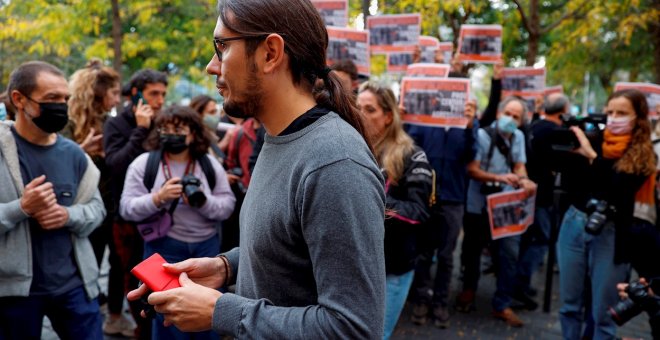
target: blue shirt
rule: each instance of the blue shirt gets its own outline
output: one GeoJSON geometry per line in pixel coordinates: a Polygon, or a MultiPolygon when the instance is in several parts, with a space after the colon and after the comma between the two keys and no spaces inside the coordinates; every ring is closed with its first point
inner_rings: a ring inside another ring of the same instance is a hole
{"type": "MultiPolygon", "coordinates": [[[[510,169],[505,155],[502,154],[497,147],[494,148],[491,160],[486,170],[488,153],[490,148],[491,139],[487,131],[483,129],[479,129],[478,134],[478,148],[475,160],[480,161],[480,168],[485,171],[490,173],[501,174],[511,173],[513,169],[510,169]]],[[[485,213],[486,200],[485,196],[481,193],[481,187],[484,183],[470,179],[468,188],[467,201],[467,212],[477,214],[485,213]]],[[[524,134],[520,130],[516,130],[512,140],[504,139],[510,147],[511,156],[513,163],[526,163],[525,144],[524,134]]],[[[511,186],[504,186],[504,191],[514,190],[511,186]]]]}
{"type": "MultiPolygon", "coordinates": [[[[46,146],[36,145],[31,143],[20,136],[12,126],[12,132],[16,142],[23,182],[27,185],[33,179],[42,175],[46,175],[46,182],[52,183],[58,204],[62,206],[71,206],[76,196],[79,183],[87,167],[87,160],[81,148],[75,143],[59,135],[54,144],[46,146]]],[[[35,219],[29,218],[32,251],[33,271],[34,275],[29,295],[58,295],[66,292],[83,284],[76,265],[72,245],[71,233],[66,226],[55,230],[43,230],[35,219]]]]}
{"type": "Polygon", "coordinates": [[[431,165],[436,173],[436,189],[439,201],[464,204],[466,199],[467,175],[467,164],[473,161],[477,150],[476,141],[477,137],[478,123],[475,119],[474,127],[470,129],[435,127],[408,124],[404,125],[406,132],[412,137],[416,144],[424,150],[431,165]]]}

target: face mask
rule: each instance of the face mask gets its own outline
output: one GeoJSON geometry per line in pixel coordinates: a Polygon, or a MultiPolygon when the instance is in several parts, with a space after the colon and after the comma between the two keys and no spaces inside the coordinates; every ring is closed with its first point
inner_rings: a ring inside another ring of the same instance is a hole
{"type": "Polygon", "coordinates": [[[513,134],[516,130],[517,129],[517,125],[515,121],[512,117],[506,115],[502,115],[497,121],[497,127],[500,132],[504,133],[513,134]]]}
{"type": "Polygon", "coordinates": [[[633,119],[632,115],[616,118],[608,117],[607,122],[606,129],[611,133],[615,135],[623,135],[631,133],[633,128],[631,123],[633,119]]]}
{"type": "Polygon", "coordinates": [[[213,115],[204,115],[203,119],[203,123],[209,128],[213,131],[215,132],[219,123],[220,119],[220,115],[219,114],[215,114],[213,115]]]}
{"type": "Polygon", "coordinates": [[[39,105],[40,113],[40,117],[34,117],[26,112],[26,113],[32,120],[35,125],[46,133],[54,133],[62,130],[68,122],[68,105],[65,103],[50,103],[52,102],[41,103],[34,101],[39,105]]]}
{"type": "Polygon", "coordinates": [[[168,134],[161,134],[160,137],[161,144],[164,151],[173,154],[179,154],[187,149],[189,147],[186,143],[186,135],[168,134]]]}

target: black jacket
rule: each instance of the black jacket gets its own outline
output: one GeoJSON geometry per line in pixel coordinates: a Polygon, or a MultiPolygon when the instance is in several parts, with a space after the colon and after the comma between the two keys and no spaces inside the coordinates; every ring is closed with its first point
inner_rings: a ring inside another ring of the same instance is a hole
{"type": "Polygon", "coordinates": [[[120,114],[113,118],[108,119],[104,125],[103,143],[106,156],[105,161],[110,170],[112,177],[112,191],[114,203],[118,207],[123,189],[126,173],[128,168],[132,161],[145,151],[143,144],[151,130],[143,127],[138,127],[130,105],[120,114]]]}
{"type": "Polygon", "coordinates": [[[428,162],[426,155],[419,147],[415,146],[413,152],[406,157],[403,176],[399,179],[397,184],[392,184],[388,179],[386,186],[386,208],[388,215],[385,221],[385,251],[386,273],[398,275],[405,273],[413,269],[414,260],[417,256],[416,245],[417,236],[423,223],[429,218],[429,200],[432,190],[432,169],[428,162]]]}

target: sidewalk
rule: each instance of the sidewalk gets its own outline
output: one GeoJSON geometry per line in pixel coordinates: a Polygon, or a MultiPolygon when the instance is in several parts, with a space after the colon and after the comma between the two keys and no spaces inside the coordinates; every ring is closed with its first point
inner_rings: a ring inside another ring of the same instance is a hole
{"type": "MultiPolygon", "coordinates": [[[[513,328],[491,316],[491,299],[494,293],[496,281],[494,275],[482,275],[476,297],[477,310],[468,314],[456,312],[453,308],[450,308],[451,319],[449,328],[443,330],[436,327],[430,322],[423,326],[414,325],[410,320],[412,308],[410,304],[406,305],[396,329],[393,334],[392,339],[528,339],[561,339],[561,331],[558,318],[559,302],[559,292],[558,273],[553,278],[551,312],[547,313],[542,312],[545,281],[545,265],[534,275],[532,284],[538,291],[538,295],[535,299],[539,304],[539,308],[534,311],[524,311],[516,312],[526,324],[521,328],[513,328]]],[[[630,321],[619,329],[618,337],[632,339],[652,339],[647,315],[643,313],[630,321]]],[[[461,241],[459,240],[454,256],[454,272],[451,286],[450,301],[452,307],[461,285],[459,278],[460,250],[461,241]]]]}

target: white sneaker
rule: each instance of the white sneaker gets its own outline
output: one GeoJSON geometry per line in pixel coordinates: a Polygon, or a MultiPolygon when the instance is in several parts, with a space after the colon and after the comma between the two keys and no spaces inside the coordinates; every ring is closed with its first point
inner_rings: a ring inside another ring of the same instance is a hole
{"type": "Polygon", "coordinates": [[[136,326],[133,321],[129,319],[123,312],[119,318],[112,318],[109,314],[106,318],[103,325],[103,332],[107,335],[120,335],[131,338],[135,336],[135,330],[136,326]]]}

